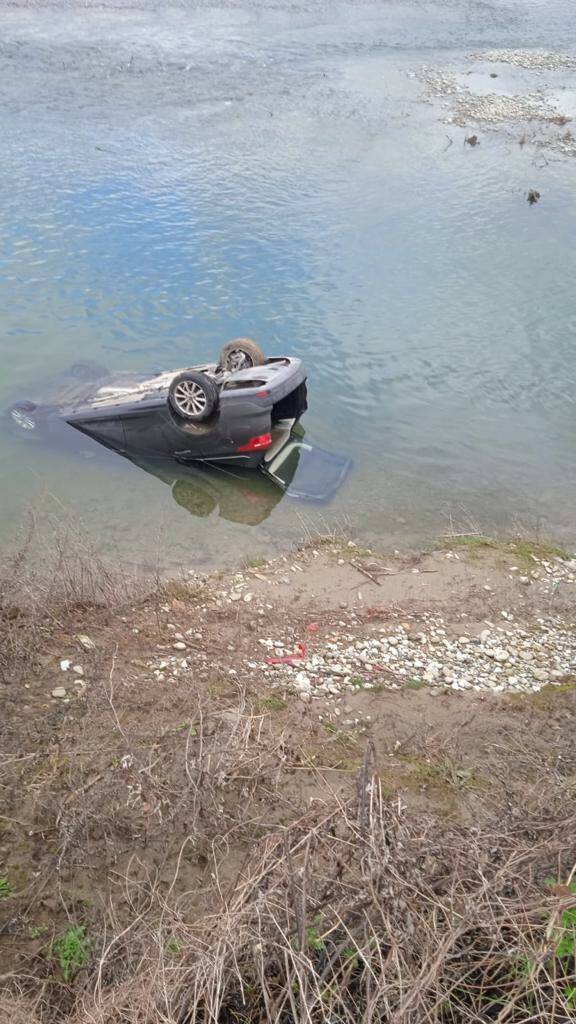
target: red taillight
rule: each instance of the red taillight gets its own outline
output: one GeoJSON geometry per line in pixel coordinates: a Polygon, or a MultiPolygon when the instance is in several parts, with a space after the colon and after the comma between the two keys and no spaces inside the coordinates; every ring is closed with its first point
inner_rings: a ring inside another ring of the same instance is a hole
{"type": "Polygon", "coordinates": [[[257,392],[256,393],[255,397],[268,397],[269,393],[267,390],[261,390],[257,392]]]}
{"type": "Polygon", "coordinates": [[[265,449],[271,446],[272,442],[272,437],[270,433],[266,433],[252,438],[245,444],[237,448],[237,452],[247,452],[265,449]]]}

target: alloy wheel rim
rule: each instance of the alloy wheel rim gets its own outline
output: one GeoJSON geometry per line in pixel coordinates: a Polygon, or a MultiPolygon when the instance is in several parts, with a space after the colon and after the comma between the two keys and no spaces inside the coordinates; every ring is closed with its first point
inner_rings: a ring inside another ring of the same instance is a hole
{"type": "Polygon", "coordinates": [[[177,406],[180,411],[188,415],[199,415],[205,411],[207,406],[207,397],[205,391],[200,385],[193,381],[182,381],[177,384],[174,393],[174,399],[177,406]]]}

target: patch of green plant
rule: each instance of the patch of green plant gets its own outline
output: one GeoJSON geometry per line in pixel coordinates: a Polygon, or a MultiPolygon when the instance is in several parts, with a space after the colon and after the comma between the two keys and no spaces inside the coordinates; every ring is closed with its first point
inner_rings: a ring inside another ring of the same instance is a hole
{"type": "Polygon", "coordinates": [[[407,764],[406,779],[408,783],[425,786],[439,790],[448,790],[479,789],[485,787],[485,781],[473,770],[457,764],[447,758],[437,761],[415,756],[407,756],[401,759],[407,764]]]}
{"type": "Polygon", "coordinates": [[[565,696],[576,691],[576,680],[572,677],[568,677],[564,681],[557,683],[548,683],[536,691],[529,693],[519,693],[509,694],[507,700],[511,705],[515,705],[520,709],[526,704],[546,709],[559,697],[565,696]]]}
{"type": "Polygon", "coordinates": [[[65,982],[71,981],[79,971],[89,963],[92,941],[86,934],[86,927],[82,925],[75,925],[68,928],[52,945],[52,955],[59,967],[65,982]]]}
{"type": "Polygon", "coordinates": [[[48,924],[42,924],[38,925],[33,925],[29,926],[28,934],[31,939],[35,939],[39,938],[46,933],[49,929],[48,924]]]}
{"type": "Polygon", "coordinates": [[[410,678],[406,684],[406,688],[412,690],[419,690],[426,687],[426,683],[422,680],[417,678],[410,678]]]}
{"type": "Polygon", "coordinates": [[[566,1003],[567,1009],[572,1010],[576,1010],[576,986],[571,985],[563,987],[563,993],[566,1003]]]}
{"type": "MultiPolygon", "coordinates": [[[[567,979],[573,980],[574,962],[576,955],[576,905],[562,911],[554,937],[555,944],[554,953],[560,962],[567,979]]],[[[568,1010],[576,1010],[576,986],[571,983],[564,986],[562,991],[568,1010]]],[[[576,897],[576,880],[563,887],[576,897]]],[[[554,878],[548,878],[545,883],[550,887],[554,887],[560,884],[554,878]]]]}
{"type": "MultiPolygon", "coordinates": [[[[318,917],[315,923],[306,927],[304,934],[304,949],[319,950],[324,950],[326,947],[318,929],[320,921],[318,917]]],[[[300,949],[300,939],[297,935],[292,942],[293,947],[298,950],[300,949]]]]}
{"type": "Polygon", "coordinates": [[[539,541],[533,541],[520,539],[509,542],[508,549],[509,551],[516,554],[520,560],[527,562],[533,562],[535,558],[542,561],[551,561],[557,558],[564,559],[568,559],[569,555],[567,551],[561,547],[553,544],[539,541]]]}
{"type": "Polygon", "coordinates": [[[341,557],[346,554],[350,558],[365,558],[370,557],[374,554],[371,549],[364,548],[355,544],[351,547],[349,540],[345,537],[326,537],[321,540],[321,543],[330,544],[334,549],[334,553],[341,557]]]}
{"type": "Polygon", "coordinates": [[[566,560],[569,556],[565,549],[551,543],[521,538],[516,538],[512,540],[497,539],[482,535],[471,534],[458,537],[444,538],[437,546],[443,549],[464,548],[474,551],[489,549],[513,558],[526,569],[533,569],[535,565],[535,559],[542,561],[551,561],[557,558],[566,560]]]}
{"type": "Polygon", "coordinates": [[[324,723],[325,729],[334,740],[346,748],[358,747],[358,740],[352,735],[345,732],[333,723],[324,723]]]}
{"type": "Polygon", "coordinates": [[[197,731],[195,727],[188,722],[184,722],[176,727],[175,731],[178,732],[189,731],[190,735],[193,737],[197,736],[197,731]]]}
{"type": "Polygon", "coordinates": [[[476,788],[482,784],[474,770],[458,766],[447,760],[425,764],[421,764],[418,770],[421,777],[431,785],[437,785],[441,788],[446,787],[455,789],[476,788]]]}
{"type": "Polygon", "coordinates": [[[244,563],[247,568],[258,568],[263,566],[266,564],[266,560],[262,557],[255,557],[246,559],[244,563]]]}
{"type": "Polygon", "coordinates": [[[534,967],[534,961],[524,955],[517,958],[514,962],[512,974],[516,978],[528,978],[530,975],[534,967]]]}
{"type": "Polygon", "coordinates": [[[7,875],[0,875],[0,900],[4,900],[9,898],[13,893],[13,887],[7,875]]]}
{"type": "Polygon", "coordinates": [[[497,546],[498,542],[486,536],[474,534],[464,535],[454,537],[449,537],[443,538],[437,546],[445,548],[462,547],[475,549],[482,548],[492,548],[497,546]]]}
{"type": "Polygon", "coordinates": [[[287,705],[286,701],[276,696],[272,696],[259,699],[256,703],[256,708],[261,711],[278,711],[286,709],[287,705]]]}
{"type": "MultiPolygon", "coordinates": [[[[559,937],[555,949],[556,956],[561,959],[568,958],[573,959],[576,954],[576,907],[566,909],[562,912],[559,923],[559,937]]],[[[576,893],[576,886],[571,886],[571,890],[576,893]]]]}
{"type": "Polygon", "coordinates": [[[358,964],[359,962],[359,958],[358,949],[354,946],[346,946],[342,951],[342,956],[344,960],[358,964]]]}
{"type": "Polygon", "coordinates": [[[176,937],[172,937],[166,944],[167,951],[173,954],[179,954],[182,950],[184,945],[182,941],[176,937]]]}
{"type": "Polygon", "coordinates": [[[349,678],[349,683],[352,687],[356,689],[360,689],[364,688],[365,684],[365,679],[361,676],[356,675],[349,678]]]}
{"type": "Polygon", "coordinates": [[[305,937],[307,947],[316,950],[325,950],[325,942],[322,940],[316,927],[312,925],[306,928],[305,937]]]}

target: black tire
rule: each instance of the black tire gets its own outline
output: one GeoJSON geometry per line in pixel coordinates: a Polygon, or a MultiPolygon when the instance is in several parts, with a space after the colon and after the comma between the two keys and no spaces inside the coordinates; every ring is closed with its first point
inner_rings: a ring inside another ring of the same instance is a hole
{"type": "Polygon", "coordinates": [[[237,338],[224,345],[220,353],[219,360],[219,366],[224,370],[232,372],[243,369],[249,369],[253,367],[264,365],[266,361],[264,354],[256,342],[249,338],[237,338]]]}
{"type": "Polygon", "coordinates": [[[218,402],[218,387],[212,379],[203,373],[190,370],[179,374],[173,380],[169,389],[168,400],[173,411],[180,417],[189,422],[201,422],[207,419],[214,411],[218,402]]]}

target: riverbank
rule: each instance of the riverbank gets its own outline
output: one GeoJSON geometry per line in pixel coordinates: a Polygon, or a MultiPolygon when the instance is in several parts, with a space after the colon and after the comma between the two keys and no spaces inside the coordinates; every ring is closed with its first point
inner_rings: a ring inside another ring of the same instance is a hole
{"type": "Polygon", "coordinates": [[[187,573],[167,584],[156,581],[136,592],[97,573],[90,580],[93,598],[69,585],[65,602],[16,601],[14,586],[2,588],[2,812],[0,888],[3,1010],[15,1022],[299,1021],[393,1019],[403,1021],[526,1020],[538,1005],[541,1020],[568,1021],[573,1005],[574,934],[572,876],[576,856],[573,809],[576,634],[576,563],[554,547],[524,540],[497,542],[474,536],[447,539],[427,554],[382,556],[335,537],[319,538],[287,557],[210,575],[187,573]]]}

